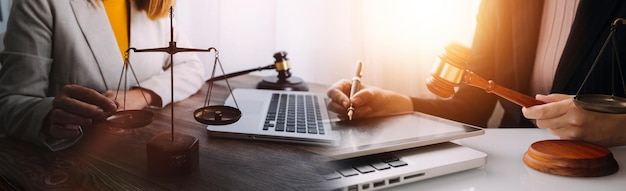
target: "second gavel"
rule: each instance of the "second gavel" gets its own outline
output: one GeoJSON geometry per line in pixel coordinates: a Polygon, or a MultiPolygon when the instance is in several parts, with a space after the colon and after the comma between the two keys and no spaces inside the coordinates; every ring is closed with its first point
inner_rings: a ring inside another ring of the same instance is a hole
{"type": "Polygon", "coordinates": [[[445,46],[445,53],[439,56],[439,58],[431,70],[431,76],[426,80],[427,88],[433,93],[442,98],[451,98],[455,93],[455,87],[459,85],[461,82],[469,85],[483,89],[488,93],[493,93],[514,103],[521,106],[526,107],[543,104],[545,103],[529,96],[504,87],[498,85],[492,80],[486,80],[473,72],[467,69],[467,62],[472,58],[472,53],[470,49],[458,43],[453,42],[445,46]]]}

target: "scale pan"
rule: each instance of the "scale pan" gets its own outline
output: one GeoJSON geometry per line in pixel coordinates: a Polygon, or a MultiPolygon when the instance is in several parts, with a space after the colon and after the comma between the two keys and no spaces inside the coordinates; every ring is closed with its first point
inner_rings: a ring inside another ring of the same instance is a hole
{"type": "Polygon", "coordinates": [[[126,110],[122,111],[119,111],[110,116],[106,118],[105,124],[112,127],[124,129],[132,129],[142,127],[147,125],[152,122],[153,114],[152,112],[144,110],[126,110]]]}
{"type": "Polygon", "coordinates": [[[209,106],[200,108],[194,111],[194,116],[195,120],[201,123],[209,125],[224,125],[231,124],[239,120],[241,116],[241,111],[235,107],[225,106],[209,106]]]}
{"type": "Polygon", "coordinates": [[[588,95],[577,95],[574,99],[575,104],[579,107],[587,110],[605,113],[622,114],[626,114],[626,98],[622,98],[617,96],[596,94],[590,94],[588,95]]]}

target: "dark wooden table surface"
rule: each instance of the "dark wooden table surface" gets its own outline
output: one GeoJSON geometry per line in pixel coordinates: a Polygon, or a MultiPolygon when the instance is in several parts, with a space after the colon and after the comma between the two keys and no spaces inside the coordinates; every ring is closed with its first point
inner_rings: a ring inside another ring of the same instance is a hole
{"type": "MultiPolygon", "coordinates": [[[[15,188],[26,190],[298,190],[321,189],[323,178],[318,172],[325,170],[323,157],[303,150],[301,145],[293,145],[282,143],[230,139],[209,137],[206,131],[206,126],[194,120],[192,111],[203,106],[207,88],[206,84],[201,91],[187,99],[159,110],[155,110],[153,122],[145,127],[124,131],[120,131],[102,126],[85,127],[85,136],[75,145],[65,150],[54,152],[9,138],[0,138],[0,190],[15,188]],[[199,141],[199,167],[190,174],[157,176],[148,173],[146,146],[150,139],[158,134],[171,132],[170,109],[173,105],[174,109],[175,131],[196,137],[199,141]]],[[[218,81],[212,91],[211,104],[221,105],[229,93],[225,81],[218,81]]],[[[233,88],[254,88],[260,77],[245,75],[228,80],[233,88]]],[[[325,91],[326,86],[309,84],[311,91],[325,91]]]]}

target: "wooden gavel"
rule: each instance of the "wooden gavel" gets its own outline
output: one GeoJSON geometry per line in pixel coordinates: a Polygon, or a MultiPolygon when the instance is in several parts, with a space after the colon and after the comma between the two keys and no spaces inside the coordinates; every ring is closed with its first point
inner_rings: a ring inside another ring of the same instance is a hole
{"type": "Polygon", "coordinates": [[[529,96],[504,87],[498,85],[492,80],[486,80],[473,72],[467,69],[466,62],[471,59],[472,54],[470,49],[458,43],[450,43],[445,48],[446,52],[442,55],[441,55],[432,69],[431,75],[426,81],[427,88],[433,93],[442,98],[451,98],[455,93],[454,87],[458,86],[462,82],[469,85],[483,89],[488,93],[493,93],[514,103],[521,106],[526,107],[543,104],[545,103],[529,96]]]}
{"type": "MultiPolygon", "coordinates": [[[[610,150],[604,147],[578,140],[545,140],[533,143],[524,155],[523,160],[526,165],[531,168],[546,173],[564,176],[583,177],[593,177],[610,175],[618,171],[619,167],[610,150]]],[[[466,69],[466,63],[471,57],[471,50],[457,43],[450,43],[445,48],[446,52],[442,55],[433,68],[431,74],[426,83],[429,90],[438,96],[445,98],[450,98],[455,94],[454,87],[459,85],[461,82],[473,86],[483,89],[488,93],[492,93],[497,95],[521,106],[526,107],[543,104],[545,103],[531,97],[495,84],[493,80],[485,80],[471,71],[466,69]]]]}

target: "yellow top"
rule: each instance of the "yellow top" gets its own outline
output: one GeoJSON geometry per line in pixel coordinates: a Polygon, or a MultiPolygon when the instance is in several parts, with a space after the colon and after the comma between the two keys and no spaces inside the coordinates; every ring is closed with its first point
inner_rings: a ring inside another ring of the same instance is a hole
{"type": "Polygon", "coordinates": [[[126,0],[102,0],[105,8],[111,25],[117,41],[118,46],[123,57],[125,52],[129,47],[129,28],[128,5],[126,0]]]}

